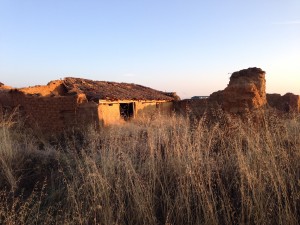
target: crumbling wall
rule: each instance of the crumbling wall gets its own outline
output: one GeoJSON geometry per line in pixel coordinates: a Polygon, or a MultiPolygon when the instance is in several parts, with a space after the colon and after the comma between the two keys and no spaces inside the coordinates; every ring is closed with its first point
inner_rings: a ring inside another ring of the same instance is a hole
{"type": "Polygon", "coordinates": [[[174,106],[173,102],[163,102],[161,103],[157,103],[157,104],[156,108],[157,107],[160,114],[165,115],[171,115],[174,111],[174,106]]]}
{"type": "Polygon", "coordinates": [[[0,122],[1,122],[4,116],[4,109],[1,103],[0,106],[0,122]]]}
{"type": "Polygon", "coordinates": [[[76,125],[74,126],[82,126],[86,127],[90,125],[97,128],[99,125],[98,108],[98,104],[94,102],[89,102],[81,104],[80,103],[77,107],[76,112],[76,125]]]}
{"type": "Polygon", "coordinates": [[[222,91],[215,92],[209,96],[209,102],[215,102],[219,103],[224,110],[231,113],[242,113],[246,112],[250,110],[257,109],[267,104],[266,95],[266,87],[265,72],[259,68],[254,67],[235,72],[231,75],[229,85],[222,91]]]}
{"type": "Polygon", "coordinates": [[[26,94],[17,90],[11,90],[7,92],[0,93],[0,104],[3,108],[8,109],[8,112],[13,110],[14,108],[18,108],[18,111],[27,126],[34,128],[36,130],[40,130],[46,133],[55,132],[59,132],[74,127],[85,126],[91,123],[98,122],[98,115],[97,111],[98,105],[95,103],[88,103],[84,95],[62,96],[55,96],[49,97],[26,94]]]}
{"type": "Polygon", "coordinates": [[[19,90],[24,93],[29,95],[42,96],[49,96],[47,97],[54,96],[62,96],[66,95],[68,91],[66,87],[64,85],[62,80],[56,80],[50,82],[46,85],[39,85],[31,87],[24,88],[20,88],[19,90]]]}
{"type": "Polygon", "coordinates": [[[0,84],[0,91],[5,93],[7,96],[0,94],[0,113],[3,114],[3,107],[12,109],[18,107],[20,112],[24,117],[29,126],[46,131],[62,131],[69,128],[82,125],[92,124],[98,126],[100,122],[106,125],[107,124],[121,123],[133,117],[152,116],[159,112],[164,113],[171,112],[172,103],[166,101],[180,98],[174,93],[167,93],[158,91],[139,85],[121,83],[94,81],[77,78],[66,78],[63,80],[50,81],[47,85],[39,85],[25,88],[15,89],[0,84]],[[143,99],[134,101],[130,99],[143,99]],[[158,100],[146,100],[144,99],[156,99],[158,100]],[[129,96],[127,101],[126,96],[129,96]]]}
{"type": "Polygon", "coordinates": [[[227,87],[223,90],[212,93],[208,98],[192,99],[185,100],[174,102],[174,108],[176,112],[183,115],[202,116],[206,112],[214,114],[213,110],[219,110],[220,108],[227,112],[234,113],[244,113],[262,107],[267,104],[266,95],[266,87],[265,72],[259,68],[249,68],[233,73],[230,78],[230,81],[227,87]]]}
{"type": "Polygon", "coordinates": [[[279,94],[267,94],[267,99],[268,105],[280,111],[285,112],[295,112],[299,113],[300,111],[300,96],[292,93],[288,93],[282,96],[279,94]]]}
{"type": "Polygon", "coordinates": [[[76,123],[76,114],[77,100],[77,96],[71,96],[43,97],[29,96],[22,93],[15,92],[17,93],[12,93],[12,100],[14,106],[19,106],[21,111],[26,117],[26,121],[30,126],[35,127],[42,130],[49,131],[61,131],[75,125],[76,123]]]}
{"type": "Polygon", "coordinates": [[[207,99],[185,99],[187,100],[178,101],[174,102],[174,108],[175,112],[185,116],[198,116],[196,117],[203,115],[207,109],[208,105],[208,103],[207,99]]]}

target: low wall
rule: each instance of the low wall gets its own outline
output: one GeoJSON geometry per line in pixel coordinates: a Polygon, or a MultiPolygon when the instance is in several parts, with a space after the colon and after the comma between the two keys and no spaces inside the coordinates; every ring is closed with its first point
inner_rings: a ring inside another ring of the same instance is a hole
{"type": "MultiPolygon", "coordinates": [[[[12,90],[12,91],[5,93],[5,95],[0,93],[0,105],[8,111],[12,111],[14,108],[18,108],[19,113],[25,121],[26,125],[33,128],[47,133],[63,131],[63,130],[74,127],[78,127],[82,125],[86,125],[92,123],[98,123],[98,116],[97,109],[98,105],[95,103],[87,103],[85,102],[80,104],[78,101],[80,100],[78,95],[68,96],[62,96],[46,97],[31,95],[27,95],[21,92],[12,90]]],[[[4,110],[2,109],[2,115],[4,110]]]]}
{"type": "Polygon", "coordinates": [[[29,96],[21,94],[13,94],[13,106],[19,106],[20,112],[26,116],[26,122],[30,124],[30,126],[35,127],[42,130],[49,131],[60,131],[76,124],[76,115],[75,111],[77,104],[77,96],[60,97],[41,97],[29,96]]]}
{"type": "Polygon", "coordinates": [[[174,108],[175,112],[181,115],[186,116],[198,116],[196,117],[203,115],[207,109],[208,105],[208,103],[207,99],[185,99],[187,100],[183,100],[174,102],[174,108]]]}
{"type": "Polygon", "coordinates": [[[267,94],[267,99],[268,105],[280,111],[287,112],[295,112],[299,113],[300,111],[300,97],[299,95],[295,95],[291,93],[288,93],[282,96],[279,94],[267,94]]]}

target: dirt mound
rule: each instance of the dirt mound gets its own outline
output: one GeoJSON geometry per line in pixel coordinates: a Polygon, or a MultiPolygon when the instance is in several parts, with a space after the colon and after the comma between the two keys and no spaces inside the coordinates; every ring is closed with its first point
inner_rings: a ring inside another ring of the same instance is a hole
{"type": "Polygon", "coordinates": [[[248,111],[259,108],[263,106],[267,103],[266,96],[266,86],[265,73],[262,69],[254,67],[235,72],[231,75],[229,84],[224,90],[212,93],[209,98],[209,102],[218,102],[222,107],[225,110],[232,113],[243,113],[248,111]]]}

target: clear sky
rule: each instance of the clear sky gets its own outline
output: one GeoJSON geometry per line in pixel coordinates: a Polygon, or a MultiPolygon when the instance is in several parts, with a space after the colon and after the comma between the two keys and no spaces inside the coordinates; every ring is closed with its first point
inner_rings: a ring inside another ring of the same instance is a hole
{"type": "Polygon", "coordinates": [[[183,98],[199,95],[208,95],[213,92],[225,88],[232,72],[249,67],[259,67],[267,72],[267,92],[272,93],[276,92],[282,94],[289,91],[300,95],[300,0],[294,0],[193,0],[85,0],[0,0],[0,82],[17,87],[41,84],[68,76],[80,77],[97,80],[137,83],[164,91],[175,91],[183,98]]]}

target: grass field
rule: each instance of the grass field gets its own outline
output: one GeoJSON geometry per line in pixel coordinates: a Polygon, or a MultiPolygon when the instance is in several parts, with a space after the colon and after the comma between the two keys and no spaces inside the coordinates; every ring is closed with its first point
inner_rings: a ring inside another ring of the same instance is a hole
{"type": "Polygon", "coordinates": [[[265,113],[260,116],[259,122],[251,120],[244,122],[223,114],[219,120],[209,121],[204,118],[196,121],[178,116],[138,120],[119,126],[108,127],[98,130],[91,128],[81,132],[73,131],[55,138],[46,139],[23,129],[22,124],[15,124],[8,118],[0,121],[0,224],[169,224],[299,224],[300,218],[300,117],[295,115],[281,118],[271,113],[265,113]]]}

